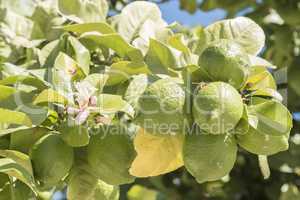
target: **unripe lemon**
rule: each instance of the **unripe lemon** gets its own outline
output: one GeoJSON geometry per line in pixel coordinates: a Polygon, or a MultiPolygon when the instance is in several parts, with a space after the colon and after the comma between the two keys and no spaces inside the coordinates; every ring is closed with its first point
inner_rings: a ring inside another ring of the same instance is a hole
{"type": "Polygon", "coordinates": [[[134,181],[134,177],[129,174],[129,169],[136,155],[133,144],[129,137],[130,133],[128,129],[124,127],[117,125],[112,125],[108,126],[104,126],[100,127],[98,134],[91,137],[87,152],[88,154],[87,158],[90,165],[93,171],[97,177],[109,184],[113,185],[117,185],[129,183],[134,181]]]}
{"type": "Polygon", "coordinates": [[[231,41],[227,40],[222,40],[217,43],[213,43],[204,50],[199,58],[199,66],[206,70],[209,75],[213,81],[219,81],[226,82],[230,84],[234,87],[238,89],[244,86],[247,78],[248,72],[247,67],[248,69],[249,61],[247,55],[243,53],[243,49],[237,44],[231,41]]]}
{"type": "Polygon", "coordinates": [[[200,128],[206,132],[213,134],[223,134],[229,131],[235,127],[241,118],[243,113],[243,102],[241,96],[237,91],[237,90],[230,85],[226,83],[220,82],[212,82],[199,89],[194,97],[193,101],[193,105],[192,109],[195,122],[197,123],[200,128]]]}
{"type": "Polygon", "coordinates": [[[34,174],[37,180],[39,180],[42,186],[49,187],[56,185],[60,181],[67,175],[73,164],[74,156],[73,148],[65,144],[65,142],[57,135],[52,134],[48,134],[41,138],[35,143],[30,152],[30,156],[33,164],[34,174]]]}
{"type": "Polygon", "coordinates": [[[163,134],[172,134],[183,133],[184,126],[185,120],[184,112],[185,96],[185,92],[181,85],[180,85],[174,80],[170,78],[166,78],[164,79],[160,79],[149,85],[141,97],[140,97],[138,102],[139,114],[136,119],[136,123],[145,129],[148,133],[163,134]]]}

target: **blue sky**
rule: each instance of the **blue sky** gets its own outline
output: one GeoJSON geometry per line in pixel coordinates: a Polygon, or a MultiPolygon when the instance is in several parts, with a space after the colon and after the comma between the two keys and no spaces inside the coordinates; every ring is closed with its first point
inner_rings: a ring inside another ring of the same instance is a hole
{"type": "Polygon", "coordinates": [[[203,12],[198,9],[196,13],[192,14],[189,13],[183,10],[179,10],[180,4],[179,0],[171,0],[167,2],[159,5],[160,8],[164,19],[169,23],[176,21],[184,25],[188,26],[192,26],[199,25],[206,26],[212,23],[213,22],[224,18],[226,14],[222,9],[216,9],[212,11],[208,12],[203,12]]]}

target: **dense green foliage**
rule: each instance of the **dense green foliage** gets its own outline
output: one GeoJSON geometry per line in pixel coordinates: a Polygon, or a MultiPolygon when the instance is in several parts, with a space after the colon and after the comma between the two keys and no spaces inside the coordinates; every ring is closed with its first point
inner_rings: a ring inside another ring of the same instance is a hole
{"type": "MultiPolygon", "coordinates": [[[[284,160],[291,154],[296,157],[300,154],[295,149],[299,139],[297,135],[290,136],[293,123],[291,114],[284,104],[285,98],[277,90],[277,86],[287,66],[297,63],[296,55],[286,56],[287,49],[283,50],[278,38],[296,39],[279,33],[282,27],[298,27],[299,21],[286,8],[277,10],[284,22],[255,20],[264,27],[267,36],[257,23],[246,17],[238,17],[213,23],[207,27],[186,28],[176,23],[168,25],[162,18],[159,8],[153,3],[139,1],[128,4],[118,14],[108,17],[109,6],[106,0],[11,1],[0,0],[0,173],[0,199],[50,199],[54,192],[67,188],[67,198],[71,200],[83,199],[94,200],[98,199],[115,200],[126,193],[128,199],[179,199],[251,199],[264,198],[285,200],[299,197],[294,173],[299,173],[299,162],[296,158],[293,163],[284,160]],[[271,177],[268,181],[271,187],[261,187],[264,178],[270,177],[270,166],[272,171],[271,177]],[[286,163],[291,171],[289,175],[281,174],[286,163]]],[[[230,8],[230,1],[202,1],[201,8],[208,10],[218,7],[228,9],[230,17],[245,6],[247,1],[235,3],[236,8],[230,8]]],[[[180,6],[191,12],[195,12],[197,1],[182,1],[180,6]]],[[[289,67],[293,78],[290,85],[297,97],[297,79],[295,67],[289,67]]],[[[280,9],[280,2],[267,1],[263,3],[280,9]]],[[[291,105],[291,111],[296,112],[297,106],[291,105]]]]}

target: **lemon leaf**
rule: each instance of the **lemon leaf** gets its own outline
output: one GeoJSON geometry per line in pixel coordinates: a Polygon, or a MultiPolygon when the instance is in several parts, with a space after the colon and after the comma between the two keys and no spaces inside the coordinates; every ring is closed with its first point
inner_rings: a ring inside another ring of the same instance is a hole
{"type": "Polygon", "coordinates": [[[265,43],[265,36],[263,31],[261,27],[249,18],[245,17],[238,17],[234,19],[223,20],[212,24],[205,28],[207,35],[208,41],[217,41],[221,39],[231,39],[240,44],[245,49],[248,54],[257,55],[262,49],[265,43]]]}
{"type": "Polygon", "coordinates": [[[32,122],[28,115],[22,112],[12,111],[13,110],[4,109],[0,108],[0,123],[4,123],[15,124],[29,126],[29,128],[32,124],[32,122]]]}
{"type": "Polygon", "coordinates": [[[76,24],[68,25],[61,27],[64,30],[79,33],[77,34],[82,34],[88,32],[94,32],[92,31],[98,32],[104,34],[108,34],[113,33],[115,32],[112,27],[111,28],[109,24],[102,22],[99,22],[95,23],[90,23],[76,24]]]}
{"type": "Polygon", "coordinates": [[[45,89],[47,90],[43,90],[34,100],[33,104],[36,105],[41,103],[45,103],[49,102],[53,103],[66,104],[68,100],[63,96],[61,95],[57,92],[52,89],[45,89]]]}

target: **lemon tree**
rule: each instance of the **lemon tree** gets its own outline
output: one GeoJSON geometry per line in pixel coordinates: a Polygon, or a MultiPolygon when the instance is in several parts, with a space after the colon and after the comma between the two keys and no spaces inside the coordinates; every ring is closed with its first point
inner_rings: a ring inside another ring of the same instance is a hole
{"type": "MultiPolygon", "coordinates": [[[[0,199],[50,199],[54,192],[66,187],[68,199],[98,199],[115,200],[124,194],[122,189],[135,181],[141,183],[148,177],[152,185],[160,187],[161,175],[174,171],[188,173],[200,184],[227,178],[236,163],[240,163],[239,152],[248,152],[258,157],[260,169],[265,177],[269,177],[268,156],[287,150],[289,137],[292,126],[292,117],[277,89],[273,73],[276,67],[259,56],[265,42],[264,31],[251,19],[243,17],[219,21],[204,28],[185,28],[178,24],[167,24],[162,17],[159,7],[153,3],[142,1],[133,1],[118,14],[108,17],[109,5],[106,0],[68,0],[46,1],[21,0],[0,1],[0,195],[0,199]]],[[[153,199],[161,195],[154,190],[137,185],[128,194],[128,199],[142,199],[141,194],[148,192],[153,199]]],[[[174,179],[173,183],[179,185],[178,180],[174,179]]],[[[297,90],[296,83],[291,86],[297,90]]],[[[178,199],[175,195],[168,198],[178,199]]]]}

